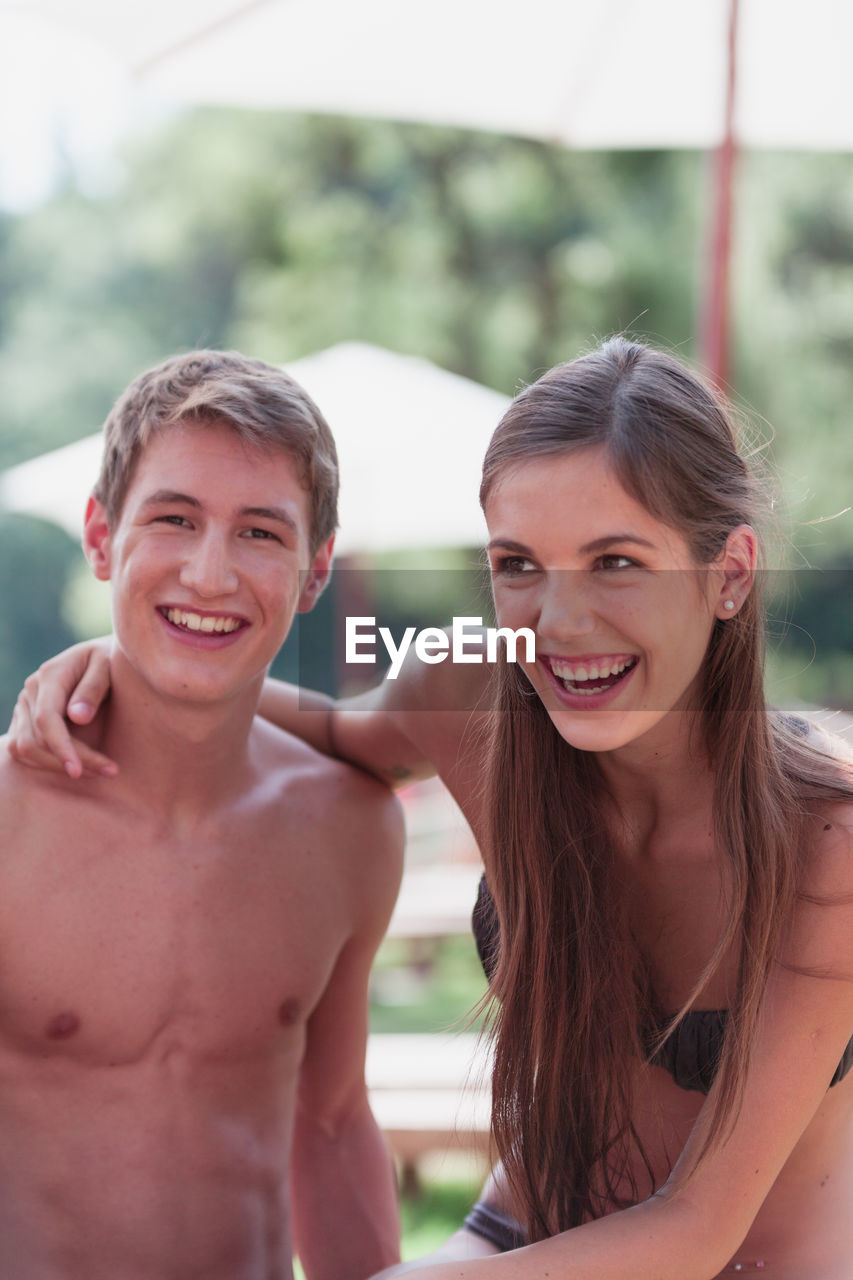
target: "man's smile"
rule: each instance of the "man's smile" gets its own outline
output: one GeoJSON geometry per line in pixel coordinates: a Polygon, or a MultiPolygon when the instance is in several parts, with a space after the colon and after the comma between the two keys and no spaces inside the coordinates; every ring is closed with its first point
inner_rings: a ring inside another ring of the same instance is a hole
{"type": "Polygon", "coordinates": [[[188,631],[208,634],[213,633],[230,633],[247,624],[243,619],[227,614],[204,614],[194,611],[189,611],[173,607],[166,607],[161,609],[162,615],[172,624],[188,631]]]}

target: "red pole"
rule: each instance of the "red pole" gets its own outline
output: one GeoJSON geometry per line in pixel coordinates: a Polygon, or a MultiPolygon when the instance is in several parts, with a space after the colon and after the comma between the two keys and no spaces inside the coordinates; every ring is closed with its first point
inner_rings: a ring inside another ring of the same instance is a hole
{"type": "Polygon", "coordinates": [[[734,127],[734,115],[737,79],[737,36],[739,0],[730,0],[727,57],[727,74],[724,133],[715,156],[712,177],[712,222],[701,330],[701,355],[703,363],[716,385],[723,388],[729,381],[729,295],[732,239],[733,179],[737,148],[734,127]]]}

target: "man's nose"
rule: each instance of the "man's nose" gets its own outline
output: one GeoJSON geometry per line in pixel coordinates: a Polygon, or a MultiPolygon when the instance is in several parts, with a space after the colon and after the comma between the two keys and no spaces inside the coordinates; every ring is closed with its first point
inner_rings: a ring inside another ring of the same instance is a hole
{"type": "Polygon", "coordinates": [[[187,556],[180,571],[180,584],[197,595],[212,598],[233,592],[237,589],[239,579],[224,537],[211,530],[200,536],[187,556]]]}
{"type": "Polygon", "coordinates": [[[583,571],[555,570],[548,576],[542,598],[537,627],[538,634],[541,638],[563,642],[592,633],[595,626],[593,596],[583,571]]]}

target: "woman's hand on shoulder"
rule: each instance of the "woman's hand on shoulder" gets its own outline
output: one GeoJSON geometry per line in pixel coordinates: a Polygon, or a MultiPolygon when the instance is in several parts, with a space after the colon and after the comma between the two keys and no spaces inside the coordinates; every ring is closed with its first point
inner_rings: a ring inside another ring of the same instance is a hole
{"type": "Polygon", "coordinates": [[[17,700],[10,726],[7,745],[11,756],[20,763],[36,769],[64,771],[73,779],[88,773],[109,777],[117,774],[117,765],[105,756],[74,737],[70,732],[68,721],[84,726],[92,721],[110,689],[110,637],[76,644],[43,664],[27,680],[17,700]]]}

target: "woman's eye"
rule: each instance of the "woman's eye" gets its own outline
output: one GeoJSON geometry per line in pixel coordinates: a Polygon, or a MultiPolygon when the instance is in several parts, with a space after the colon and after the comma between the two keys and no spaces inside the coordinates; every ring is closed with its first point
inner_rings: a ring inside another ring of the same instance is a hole
{"type": "Polygon", "coordinates": [[[596,563],[596,567],[606,570],[619,570],[637,567],[637,562],[626,555],[618,554],[608,554],[599,557],[596,563]]]}
{"type": "Polygon", "coordinates": [[[519,556],[506,556],[499,559],[492,564],[492,576],[517,577],[535,570],[535,565],[527,558],[519,556]]]}

